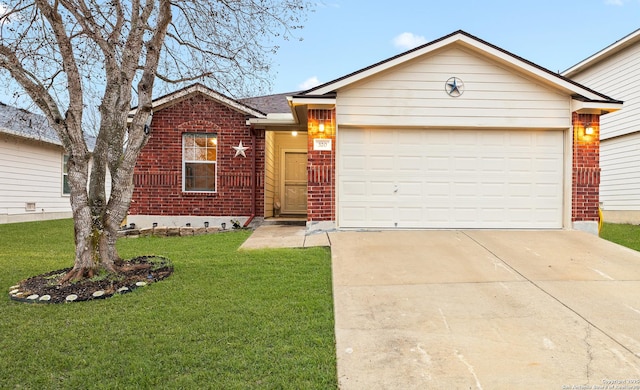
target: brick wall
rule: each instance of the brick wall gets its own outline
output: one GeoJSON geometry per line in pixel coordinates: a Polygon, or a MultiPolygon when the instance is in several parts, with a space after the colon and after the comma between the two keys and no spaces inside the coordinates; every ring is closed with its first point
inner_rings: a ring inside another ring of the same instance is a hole
{"type": "Polygon", "coordinates": [[[258,134],[255,138],[256,145],[253,145],[250,130],[246,124],[245,114],[234,110],[201,94],[194,94],[188,98],[154,113],[149,141],[139,156],[134,175],[135,188],[130,211],[131,215],[183,215],[206,216],[247,216],[251,215],[252,159],[256,153],[256,216],[263,216],[264,194],[264,132],[258,134]],[[217,193],[186,193],[182,191],[182,133],[217,133],[217,193]],[[231,146],[237,146],[240,141],[251,148],[245,152],[247,157],[234,157],[235,151],[231,146]]]}
{"type": "Polygon", "coordinates": [[[334,221],[336,216],[335,209],[336,198],[335,197],[335,151],[336,147],[335,126],[335,110],[330,110],[310,109],[308,112],[308,144],[307,167],[308,185],[307,189],[308,193],[307,198],[307,221],[334,221]],[[314,150],[314,138],[330,139],[332,143],[332,147],[330,151],[318,151],[314,150]],[[320,131],[320,124],[324,125],[324,131],[320,131]]]}
{"type": "Polygon", "coordinates": [[[598,221],[599,191],[600,177],[599,154],[599,115],[595,114],[581,114],[573,113],[572,121],[573,125],[573,153],[572,176],[572,221],[598,221]],[[593,135],[585,135],[585,128],[588,123],[595,129],[593,135]]]}

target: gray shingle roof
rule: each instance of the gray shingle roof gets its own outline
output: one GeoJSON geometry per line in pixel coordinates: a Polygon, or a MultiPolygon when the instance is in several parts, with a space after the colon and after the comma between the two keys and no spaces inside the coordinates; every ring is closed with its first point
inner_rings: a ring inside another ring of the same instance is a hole
{"type": "Polygon", "coordinates": [[[6,133],[22,137],[57,145],[62,145],[55,131],[49,125],[45,117],[25,110],[10,106],[0,102],[0,132],[6,133]]]}
{"type": "MultiPolygon", "coordinates": [[[[53,128],[49,124],[45,116],[22,109],[4,104],[0,101],[0,132],[47,143],[62,146],[57,134],[53,128]]],[[[85,132],[84,137],[89,150],[93,151],[96,141],[96,137],[85,132]]]]}
{"type": "Polygon", "coordinates": [[[301,91],[294,92],[254,97],[238,99],[243,103],[265,113],[290,113],[291,111],[286,97],[299,94],[301,91]]]}

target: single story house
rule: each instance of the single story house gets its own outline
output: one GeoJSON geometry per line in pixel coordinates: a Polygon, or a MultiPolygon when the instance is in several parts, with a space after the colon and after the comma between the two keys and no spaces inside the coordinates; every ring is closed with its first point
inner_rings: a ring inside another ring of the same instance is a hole
{"type": "Polygon", "coordinates": [[[460,30],[444,37],[306,91],[237,101],[197,84],[156,99],[149,140],[136,165],[134,197],[128,221],[140,226],[230,223],[231,219],[243,224],[280,215],[300,215],[306,217],[308,230],[355,229],[534,229],[579,229],[597,233],[600,172],[598,156],[600,119],[603,114],[622,109],[622,102],[586,87],[460,30]]]}
{"type": "Polygon", "coordinates": [[[624,110],[603,116],[601,121],[600,144],[601,179],[600,190],[600,200],[604,218],[607,222],[640,224],[640,72],[640,29],[639,29],[575,65],[563,72],[563,75],[604,93],[614,95],[624,101],[624,110]]]}
{"type": "Polygon", "coordinates": [[[66,175],[66,160],[63,148],[54,130],[49,126],[46,117],[0,103],[0,223],[7,223],[64,218],[70,218],[72,215],[69,196],[70,192],[66,175]]]}

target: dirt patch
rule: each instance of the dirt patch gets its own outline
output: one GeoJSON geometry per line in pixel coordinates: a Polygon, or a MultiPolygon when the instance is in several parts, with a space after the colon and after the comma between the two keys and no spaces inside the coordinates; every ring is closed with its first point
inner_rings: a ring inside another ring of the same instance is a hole
{"type": "Polygon", "coordinates": [[[69,268],[53,271],[26,279],[11,287],[9,294],[10,298],[19,301],[34,303],[58,303],[84,301],[94,299],[103,299],[118,294],[127,293],[139,287],[165,279],[173,273],[173,267],[170,261],[164,257],[154,256],[142,256],[124,262],[121,267],[126,270],[115,275],[105,275],[72,283],[58,284],[62,277],[72,269],[69,268]]]}

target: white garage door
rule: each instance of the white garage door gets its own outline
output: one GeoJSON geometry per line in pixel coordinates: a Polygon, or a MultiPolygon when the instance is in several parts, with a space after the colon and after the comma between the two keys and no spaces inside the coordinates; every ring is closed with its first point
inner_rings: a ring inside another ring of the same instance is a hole
{"type": "Polygon", "coordinates": [[[563,131],[444,130],[340,129],[338,136],[338,225],[345,228],[561,228],[563,199],[563,131]]]}

